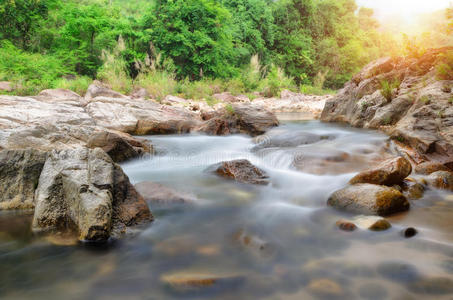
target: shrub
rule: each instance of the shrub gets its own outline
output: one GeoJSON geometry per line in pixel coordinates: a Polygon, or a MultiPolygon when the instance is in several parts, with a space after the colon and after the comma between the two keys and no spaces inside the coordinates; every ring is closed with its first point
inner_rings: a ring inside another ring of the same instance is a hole
{"type": "Polygon", "coordinates": [[[280,92],[284,89],[293,89],[294,87],[293,79],[285,75],[282,69],[272,64],[270,70],[265,79],[261,81],[261,89],[264,93],[266,97],[273,97],[280,96],[280,92]]]}
{"type": "Polygon", "coordinates": [[[140,73],[135,80],[134,85],[141,87],[147,90],[148,94],[153,98],[160,101],[168,95],[176,95],[177,93],[178,83],[175,79],[175,75],[164,71],[153,71],[155,72],[140,73]]]}
{"type": "Polygon", "coordinates": [[[110,52],[105,50],[102,51],[102,56],[103,64],[99,70],[97,74],[97,78],[103,82],[108,84],[113,90],[120,92],[124,94],[129,94],[132,90],[132,81],[128,75],[127,70],[127,65],[126,61],[122,58],[122,53],[126,50],[124,42],[121,36],[120,36],[117,44],[114,50],[110,52]]]}
{"type": "Polygon", "coordinates": [[[384,98],[388,101],[391,101],[393,98],[393,90],[399,88],[401,83],[398,79],[396,79],[392,81],[384,80],[382,80],[380,84],[381,84],[381,93],[384,98]]]}
{"type": "Polygon", "coordinates": [[[309,85],[301,85],[300,87],[300,91],[302,94],[313,95],[332,95],[336,93],[336,91],[334,90],[329,89],[325,89],[309,85]]]}
{"type": "Polygon", "coordinates": [[[56,80],[54,84],[54,88],[58,88],[67,89],[73,91],[82,96],[85,94],[89,86],[92,82],[93,80],[90,78],[86,76],[82,76],[78,77],[73,78],[75,79],[71,79],[61,78],[56,80]]]}
{"type": "Polygon", "coordinates": [[[436,67],[437,75],[437,79],[442,80],[453,80],[453,50],[451,50],[439,55],[439,61],[436,67]]]}
{"type": "Polygon", "coordinates": [[[44,89],[53,88],[55,80],[63,76],[71,73],[70,68],[65,65],[63,60],[56,56],[50,55],[33,54],[25,52],[17,48],[8,41],[0,41],[0,72],[1,76],[0,80],[6,80],[14,83],[16,88],[14,93],[21,95],[35,95],[44,89]]]}

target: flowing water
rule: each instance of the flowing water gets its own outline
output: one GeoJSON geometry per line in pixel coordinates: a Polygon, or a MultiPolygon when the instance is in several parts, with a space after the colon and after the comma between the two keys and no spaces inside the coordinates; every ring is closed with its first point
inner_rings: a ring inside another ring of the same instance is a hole
{"type": "Polygon", "coordinates": [[[294,121],[288,121],[265,136],[254,139],[244,136],[213,137],[196,135],[148,137],[155,147],[156,155],[122,164],[133,183],[144,181],[157,182],[195,199],[194,203],[183,205],[149,204],[156,218],[154,223],[138,230],[134,236],[99,247],[79,246],[57,246],[33,236],[29,231],[30,214],[1,213],[0,218],[0,298],[5,299],[419,299],[453,299],[453,198],[451,193],[433,190],[427,191],[422,199],[411,202],[411,212],[389,218],[392,228],[384,232],[359,231],[343,232],[334,226],[338,219],[352,216],[327,207],[326,201],[330,193],[344,186],[353,175],[390,155],[391,148],[386,137],[378,133],[314,121],[294,121]],[[269,174],[271,184],[267,186],[252,186],[217,177],[205,171],[208,166],[221,161],[246,158],[269,174]],[[400,231],[408,226],[415,226],[420,234],[405,240],[400,231]]]}

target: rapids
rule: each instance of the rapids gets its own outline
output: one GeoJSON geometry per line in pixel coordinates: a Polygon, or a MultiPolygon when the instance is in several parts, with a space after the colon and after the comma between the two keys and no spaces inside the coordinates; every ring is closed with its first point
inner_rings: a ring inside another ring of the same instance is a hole
{"type": "Polygon", "coordinates": [[[114,241],[104,246],[57,246],[33,236],[29,231],[30,214],[0,212],[0,298],[5,299],[316,299],[451,299],[453,290],[453,193],[434,190],[427,191],[422,199],[411,201],[411,210],[407,213],[388,218],[393,227],[385,232],[358,231],[344,232],[337,229],[334,224],[340,218],[352,216],[327,207],[326,200],[332,192],[345,186],[351,177],[394,153],[386,136],[376,132],[313,121],[297,121],[291,118],[262,137],[232,136],[218,137],[198,135],[166,136],[148,136],[154,146],[155,155],[121,164],[133,184],[145,181],[157,182],[197,199],[193,204],[166,205],[150,204],[156,221],[120,241],[114,241]],[[205,171],[211,164],[232,159],[247,159],[268,173],[271,183],[267,186],[254,186],[238,183],[217,177],[205,171]],[[172,279],[193,278],[215,278],[189,286],[172,284],[172,279]],[[418,235],[406,240],[400,232],[409,225],[418,229],[418,235]]]}

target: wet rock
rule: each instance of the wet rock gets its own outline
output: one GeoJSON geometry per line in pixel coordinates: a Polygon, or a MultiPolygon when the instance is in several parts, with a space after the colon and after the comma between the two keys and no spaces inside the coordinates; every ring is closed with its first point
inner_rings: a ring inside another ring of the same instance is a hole
{"type": "Polygon", "coordinates": [[[448,190],[453,191],[453,172],[443,171],[439,171],[432,173],[427,177],[425,178],[427,183],[431,186],[440,189],[444,189],[448,190]]]}
{"type": "Polygon", "coordinates": [[[39,179],[35,197],[35,213],[33,223],[33,230],[39,232],[64,231],[70,229],[78,232],[79,240],[86,241],[106,241],[110,236],[112,227],[119,223],[125,225],[132,225],[143,222],[148,222],[152,220],[152,216],[144,200],[135,190],[119,166],[113,163],[112,159],[102,150],[97,148],[93,150],[81,149],[54,151],[49,154],[39,179]]]}
{"type": "Polygon", "coordinates": [[[410,290],[420,294],[440,295],[451,294],[453,293],[453,281],[451,278],[443,277],[434,277],[430,278],[424,278],[417,281],[409,285],[410,290]]]}
{"type": "Polygon", "coordinates": [[[344,231],[353,231],[357,229],[357,227],[353,222],[343,219],[340,220],[336,222],[336,226],[340,229],[344,231]]]}
{"type": "Polygon", "coordinates": [[[432,173],[439,171],[453,171],[450,169],[442,164],[434,162],[423,162],[415,167],[415,173],[420,174],[426,175],[430,175],[432,173]]]}
{"type": "Polygon", "coordinates": [[[367,229],[373,231],[384,231],[390,228],[391,228],[391,224],[385,219],[381,217],[375,216],[359,216],[355,218],[354,217],[353,221],[357,226],[358,227],[362,229],[367,229]]]}
{"type": "Polygon", "coordinates": [[[418,183],[410,183],[407,188],[404,192],[404,195],[408,198],[406,199],[414,200],[419,199],[423,197],[425,191],[425,187],[422,184],[418,183]]]}
{"type": "Polygon", "coordinates": [[[185,195],[163,185],[158,183],[150,182],[141,182],[135,185],[136,190],[141,194],[148,203],[155,204],[167,205],[178,204],[190,204],[195,202],[197,200],[189,195],[185,195]]]}
{"type": "Polygon", "coordinates": [[[406,263],[395,261],[388,261],[390,262],[385,262],[379,265],[377,269],[378,273],[385,278],[389,280],[394,282],[405,283],[410,283],[420,278],[420,275],[417,269],[412,265],[406,263]]]}
{"type": "Polygon", "coordinates": [[[218,175],[227,178],[232,179],[241,183],[255,184],[262,185],[267,185],[269,182],[267,174],[262,170],[256,167],[247,160],[241,159],[243,160],[235,160],[226,162],[222,162],[214,165],[208,168],[207,171],[213,172],[218,175]]]}
{"type": "Polygon", "coordinates": [[[93,99],[97,97],[118,98],[122,98],[124,99],[128,97],[118,92],[114,91],[110,89],[99,81],[94,81],[88,88],[85,97],[86,100],[90,100],[93,99]]]}
{"type": "Polygon", "coordinates": [[[370,170],[362,172],[357,175],[350,180],[349,184],[365,183],[383,185],[392,185],[401,183],[412,172],[412,168],[410,162],[406,159],[402,157],[397,158],[388,160],[380,164],[377,168],[370,170]]]}
{"type": "Polygon", "coordinates": [[[40,175],[47,157],[46,153],[38,150],[29,149],[25,150],[6,150],[0,151],[0,210],[5,209],[29,209],[34,207],[34,198],[35,190],[38,185],[40,175]]]}
{"type": "Polygon", "coordinates": [[[410,238],[415,236],[415,234],[416,236],[418,232],[415,228],[411,227],[407,227],[409,228],[405,228],[402,232],[402,235],[406,238],[410,238]]]}
{"type": "Polygon", "coordinates": [[[179,293],[187,293],[196,292],[228,289],[236,286],[242,283],[244,279],[243,276],[227,274],[226,275],[220,274],[193,272],[185,271],[171,274],[165,274],[160,277],[160,281],[174,292],[179,293]]]}
{"type": "Polygon", "coordinates": [[[308,290],[312,293],[319,296],[326,297],[340,297],[344,295],[344,291],[340,284],[330,279],[324,278],[320,279],[318,279],[310,281],[307,287],[308,290]]]}
{"type": "Polygon", "coordinates": [[[330,196],[327,203],[334,208],[345,210],[350,212],[368,215],[377,215],[384,216],[408,210],[410,205],[401,192],[393,188],[369,184],[356,184],[337,191],[330,196]]]}

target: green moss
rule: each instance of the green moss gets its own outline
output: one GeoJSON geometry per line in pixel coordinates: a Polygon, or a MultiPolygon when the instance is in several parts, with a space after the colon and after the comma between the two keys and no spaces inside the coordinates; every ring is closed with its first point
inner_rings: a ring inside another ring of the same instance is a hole
{"type": "Polygon", "coordinates": [[[401,83],[399,79],[394,79],[393,81],[383,80],[380,82],[381,86],[381,93],[384,98],[388,101],[390,102],[393,98],[393,90],[395,89],[399,89],[401,83]]]}

